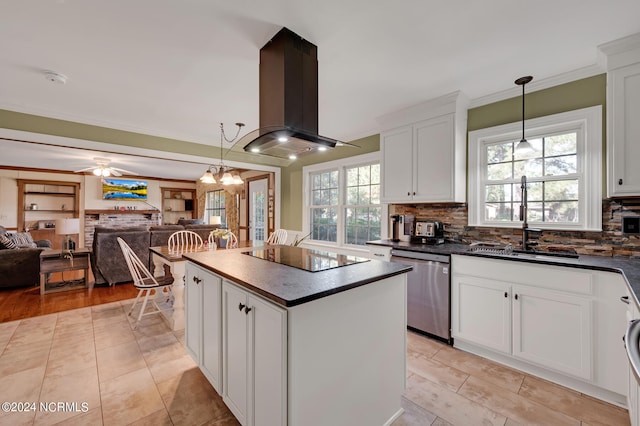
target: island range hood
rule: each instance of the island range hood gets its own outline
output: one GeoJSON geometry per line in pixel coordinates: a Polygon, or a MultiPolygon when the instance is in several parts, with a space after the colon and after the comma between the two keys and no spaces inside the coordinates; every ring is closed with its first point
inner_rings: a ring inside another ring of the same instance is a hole
{"type": "Polygon", "coordinates": [[[244,145],[244,151],[288,159],[292,159],[341,146],[356,146],[318,135],[318,74],[317,47],[286,28],[282,28],[260,51],[259,80],[259,122],[260,128],[243,136],[239,143],[244,145]]]}

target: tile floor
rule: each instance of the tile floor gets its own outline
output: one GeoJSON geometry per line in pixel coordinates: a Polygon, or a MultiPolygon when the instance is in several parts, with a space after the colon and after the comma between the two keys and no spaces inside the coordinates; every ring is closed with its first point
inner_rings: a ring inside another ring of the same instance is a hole
{"type": "MultiPolygon", "coordinates": [[[[125,312],[132,302],[128,300],[14,321],[0,324],[0,402],[36,402],[36,411],[14,412],[0,411],[0,425],[220,425],[238,425],[235,419],[184,349],[184,332],[171,332],[159,316],[147,316],[135,332],[125,312]],[[53,403],[77,403],[62,409],[53,403]],[[39,402],[47,403],[48,412],[41,408],[39,402]]],[[[408,372],[407,389],[402,401],[406,412],[393,425],[512,425],[527,424],[556,425],[629,425],[627,411],[605,403],[412,333],[408,333],[408,372]]]]}

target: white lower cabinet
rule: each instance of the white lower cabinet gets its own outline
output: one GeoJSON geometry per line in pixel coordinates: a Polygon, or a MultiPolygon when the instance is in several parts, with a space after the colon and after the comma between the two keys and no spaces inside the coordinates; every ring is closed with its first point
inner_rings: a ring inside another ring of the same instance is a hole
{"type": "MultiPolygon", "coordinates": [[[[629,362],[627,360],[628,372],[628,391],[627,400],[631,426],[640,426],[640,415],[639,411],[640,403],[640,386],[633,372],[633,370],[629,362]]],[[[633,296],[627,293],[628,306],[627,311],[627,320],[631,321],[636,319],[640,319],[640,313],[636,304],[633,296]]]]}
{"type": "Polygon", "coordinates": [[[224,401],[242,425],[287,425],[286,401],[287,371],[287,312],[225,280],[222,286],[223,314],[223,390],[222,395],[224,401]]]}
{"type": "Polygon", "coordinates": [[[221,381],[222,376],[221,317],[221,295],[222,279],[218,276],[195,265],[189,263],[186,269],[185,296],[186,325],[185,330],[185,345],[188,352],[219,394],[222,390],[221,381]]]}
{"type": "Polygon", "coordinates": [[[624,352],[619,338],[624,331],[624,307],[619,299],[625,288],[624,280],[620,274],[600,272],[586,269],[466,256],[452,255],[452,336],[456,347],[487,357],[620,405],[625,405],[624,397],[627,393],[627,372],[624,363],[624,352]]]}

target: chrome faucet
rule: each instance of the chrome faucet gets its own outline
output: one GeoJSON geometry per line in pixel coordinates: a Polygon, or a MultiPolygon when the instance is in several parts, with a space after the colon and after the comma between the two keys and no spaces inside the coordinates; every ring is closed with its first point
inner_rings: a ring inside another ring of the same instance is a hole
{"type": "Polygon", "coordinates": [[[527,178],[523,175],[521,178],[521,193],[520,216],[520,220],[523,221],[522,230],[522,249],[527,252],[530,248],[530,246],[537,245],[537,243],[529,243],[529,231],[538,232],[542,231],[538,229],[529,228],[527,223],[528,201],[527,178]]]}

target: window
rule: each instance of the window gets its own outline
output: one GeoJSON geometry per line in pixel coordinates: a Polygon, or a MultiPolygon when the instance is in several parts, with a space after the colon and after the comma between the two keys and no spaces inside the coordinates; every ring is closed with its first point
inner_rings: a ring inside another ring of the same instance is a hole
{"type": "Polygon", "coordinates": [[[526,176],[527,210],[527,221],[529,225],[547,229],[601,230],[601,193],[602,189],[601,158],[601,107],[594,107],[527,121],[527,138],[534,149],[531,153],[522,153],[514,149],[522,136],[518,131],[522,122],[469,132],[469,225],[481,226],[518,227],[522,225],[521,211],[524,176],[526,176]]]}
{"type": "Polygon", "coordinates": [[[209,223],[209,218],[213,216],[221,216],[221,228],[227,228],[226,211],[226,202],[225,197],[224,190],[215,190],[213,191],[208,191],[206,194],[205,217],[204,216],[205,222],[209,223]]]}
{"type": "Polygon", "coordinates": [[[382,210],[380,202],[380,171],[379,152],[305,167],[304,174],[308,215],[303,222],[303,229],[308,229],[310,240],[339,244],[363,245],[370,240],[380,239],[382,210]]]}

